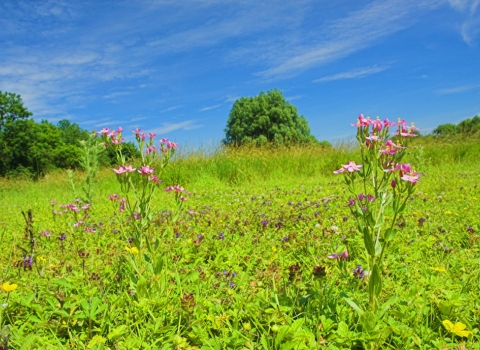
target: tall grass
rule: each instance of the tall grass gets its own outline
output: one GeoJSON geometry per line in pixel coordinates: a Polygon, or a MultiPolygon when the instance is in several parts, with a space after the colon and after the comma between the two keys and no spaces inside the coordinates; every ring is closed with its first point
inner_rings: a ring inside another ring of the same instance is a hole
{"type": "MultiPolygon", "coordinates": [[[[180,184],[186,188],[233,187],[240,185],[258,185],[289,179],[294,182],[325,176],[330,174],[347,160],[359,161],[357,149],[353,140],[342,140],[330,148],[312,145],[306,145],[294,147],[246,147],[232,148],[209,144],[201,148],[186,147],[180,148],[173,161],[165,170],[162,180],[166,186],[180,184]]],[[[430,167],[445,163],[454,163],[458,165],[477,162],[480,158],[480,140],[476,138],[455,137],[445,138],[427,136],[413,140],[410,151],[404,161],[416,164],[418,171],[423,171],[430,167]]],[[[56,171],[35,182],[27,179],[0,179],[0,203],[8,193],[14,192],[32,201],[39,196],[62,193],[62,195],[71,199],[73,195],[69,189],[68,178],[65,171],[56,171]]],[[[98,175],[101,185],[98,196],[114,191],[116,187],[115,176],[110,168],[103,168],[98,175]]],[[[74,176],[80,180],[85,175],[81,172],[76,172],[74,176]]]]}

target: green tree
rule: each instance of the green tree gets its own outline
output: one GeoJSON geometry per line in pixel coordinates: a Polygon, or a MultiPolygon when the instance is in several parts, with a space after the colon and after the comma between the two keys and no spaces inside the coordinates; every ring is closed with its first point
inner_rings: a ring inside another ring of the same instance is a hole
{"type": "Polygon", "coordinates": [[[228,145],[237,145],[252,144],[261,145],[269,143],[280,144],[300,143],[317,142],[311,133],[307,121],[303,116],[299,116],[297,109],[287,101],[279,90],[275,89],[266,93],[262,92],[257,96],[253,97],[243,97],[235,102],[230,113],[225,131],[226,135],[224,143],[228,145]]]}
{"type": "Polygon", "coordinates": [[[26,109],[23,105],[23,100],[22,102],[21,96],[14,93],[0,91],[0,132],[3,131],[5,124],[9,122],[13,122],[16,120],[29,118],[33,114],[26,109]]]}
{"type": "Polygon", "coordinates": [[[0,150],[0,174],[4,175],[8,174],[13,175],[17,173],[29,173],[37,178],[56,168],[55,160],[63,144],[60,137],[60,132],[56,126],[44,120],[40,123],[36,123],[31,119],[26,120],[18,120],[6,122],[2,136],[3,147],[0,150]]]}
{"type": "Polygon", "coordinates": [[[449,123],[447,124],[443,124],[434,129],[432,133],[437,136],[443,136],[452,135],[456,134],[457,130],[457,126],[455,124],[449,123]]]}
{"type": "Polygon", "coordinates": [[[469,135],[474,134],[480,131],[480,118],[477,114],[474,118],[469,118],[460,122],[457,126],[457,132],[458,132],[464,135],[469,135]]]}

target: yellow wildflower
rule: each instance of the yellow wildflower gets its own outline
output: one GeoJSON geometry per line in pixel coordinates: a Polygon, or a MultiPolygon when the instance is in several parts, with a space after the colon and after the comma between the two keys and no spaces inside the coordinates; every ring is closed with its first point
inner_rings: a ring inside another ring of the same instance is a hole
{"type": "Polygon", "coordinates": [[[446,272],[446,269],[442,267],[430,267],[430,269],[435,271],[442,272],[446,272]]]}
{"type": "Polygon", "coordinates": [[[130,253],[133,254],[138,254],[139,252],[137,248],[135,247],[126,247],[125,250],[130,253]]]}
{"type": "Polygon", "coordinates": [[[18,285],[16,284],[10,284],[7,282],[6,282],[2,285],[2,289],[7,292],[11,292],[15,290],[16,288],[17,290],[18,285]]]}
{"type": "Polygon", "coordinates": [[[469,331],[465,331],[466,325],[460,322],[458,322],[454,325],[451,321],[447,320],[445,320],[442,322],[446,329],[451,332],[457,335],[462,337],[466,337],[470,334],[473,332],[469,331]]]}
{"type": "Polygon", "coordinates": [[[453,213],[451,211],[447,210],[447,212],[446,210],[444,214],[446,215],[450,215],[453,213]]]}

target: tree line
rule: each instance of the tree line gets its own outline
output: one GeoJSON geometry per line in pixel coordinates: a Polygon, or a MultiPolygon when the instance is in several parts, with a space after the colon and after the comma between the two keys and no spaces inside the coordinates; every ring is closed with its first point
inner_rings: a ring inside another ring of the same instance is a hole
{"type": "Polygon", "coordinates": [[[449,123],[440,125],[432,131],[432,134],[436,136],[456,136],[454,135],[465,136],[480,135],[480,116],[477,115],[472,118],[468,118],[464,120],[457,124],[449,123]]]}
{"type": "MultiPolygon", "coordinates": [[[[45,120],[38,123],[30,118],[33,114],[24,106],[21,96],[14,93],[0,91],[0,176],[14,178],[21,177],[38,178],[55,169],[80,169],[83,149],[80,141],[86,141],[90,136],[91,132],[82,128],[76,123],[71,123],[68,119],[61,120],[55,124],[45,120]]],[[[113,164],[116,156],[108,149],[100,154],[99,163],[104,166],[113,164]]],[[[138,152],[133,143],[126,143],[127,156],[137,156],[138,152]]]]}
{"type": "MultiPolygon", "coordinates": [[[[61,120],[55,124],[45,120],[38,123],[30,118],[33,114],[24,106],[21,96],[14,93],[0,91],[0,176],[37,178],[56,169],[81,169],[84,149],[81,142],[90,138],[93,133],[66,119],[61,120]]],[[[324,147],[332,147],[328,141],[318,141],[311,133],[306,119],[298,113],[297,109],[287,101],[279,90],[274,89],[253,97],[243,97],[234,102],[227,123],[223,144],[229,147],[249,145],[262,147],[267,145],[286,146],[305,144],[312,144],[324,147]]],[[[456,124],[442,124],[432,131],[432,136],[439,137],[458,135],[480,135],[480,118],[479,115],[456,124]]],[[[104,152],[100,153],[98,161],[100,166],[109,166],[115,164],[115,156],[110,147],[104,152]]],[[[139,157],[139,151],[133,143],[127,142],[124,148],[126,156],[132,158],[139,157]]]]}

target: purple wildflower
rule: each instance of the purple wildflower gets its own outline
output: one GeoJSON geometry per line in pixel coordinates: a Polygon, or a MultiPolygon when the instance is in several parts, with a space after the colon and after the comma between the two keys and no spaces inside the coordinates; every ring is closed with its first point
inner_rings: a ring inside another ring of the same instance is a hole
{"type": "Polygon", "coordinates": [[[355,278],[362,279],[365,277],[364,271],[361,264],[360,263],[356,269],[353,269],[353,274],[355,278]]]}

